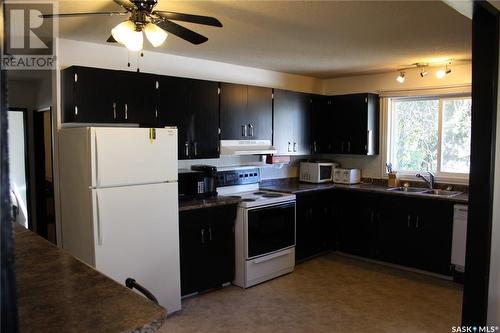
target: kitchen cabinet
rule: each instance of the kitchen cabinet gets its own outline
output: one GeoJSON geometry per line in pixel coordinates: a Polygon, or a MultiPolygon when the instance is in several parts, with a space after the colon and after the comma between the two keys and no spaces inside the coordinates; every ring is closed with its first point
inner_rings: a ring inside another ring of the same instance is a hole
{"type": "Polygon", "coordinates": [[[227,83],[220,83],[220,116],[221,140],[272,140],[272,89],[261,87],[227,83]]]}
{"type": "Polygon", "coordinates": [[[374,155],[378,154],[379,148],[379,137],[378,133],[379,123],[379,100],[377,95],[371,94],[364,93],[360,94],[354,94],[333,96],[331,101],[332,113],[332,120],[331,125],[333,129],[332,136],[333,136],[331,153],[339,154],[366,155],[374,155]]]}
{"type": "Polygon", "coordinates": [[[158,93],[156,76],[150,74],[92,68],[77,66],[73,66],[63,70],[61,76],[62,106],[63,122],[98,123],[137,123],[152,126],[156,124],[157,99],[158,93]]]}
{"type": "Polygon", "coordinates": [[[331,97],[320,95],[311,95],[311,130],[312,152],[315,153],[332,153],[332,148],[333,136],[332,125],[333,119],[331,103],[331,97]]]}
{"type": "Polygon", "coordinates": [[[453,219],[453,204],[436,200],[390,196],[379,198],[379,207],[376,213],[378,227],[377,232],[376,258],[383,261],[424,270],[450,276],[451,250],[453,219]]]}
{"type": "Polygon", "coordinates": [[[159,94],[158,121],[161,126],[176,126],[178,129],[178,159],[219,158],[219,136],[218,132],[219,122],[219,98],[218,89],[219,87],[217,82],[174,77],[163,76],[159,78],[159,94]]]}
{"type": "Polygon", "coordinates": [[[181,295],[185,296],[193,293],[219,287],[225,283],[230,282],[234,279],[235,249],[234,225],[236,217],[236,205],[229,205],[209,208],[181,211],[179,216],[180,254],[181,280],[181,295]]]}
{"type": "Polygon", "coordinates": [[[273,102],[274,103],[273,120],[274,127],[273,134],[273,145],[281,155],[307,155],[311,153],[311,137],[310,133],[311,127],[311,121],[310,114],[312,101],[309,94],[302,93],[276,89],[275,88],[273,102]]]}
{"type": "Polygon", "coordinates": [[[376,221],[377,196],[371,193],[364,193],[344,191],[337,191],[335,202],[336,202],[334,218],[337,222],[339,230],[338,245],[339,251],[368,258],[375,258],[377,241],[377,219],[376,221]]]}
{"type": "Polygon", "coordinates": [[[296,200],[296,260],[302,260],[332,249],[333,251],[335,242],[335,232],[332,207],[332,193],[328,191],[306,194],[298,194],[296,200]]]}
{"type": "Polygon", "coordinates": [[[321,96],[317,95],[312,97],[312,140],[314,153],[348,154],[355,155],[378,155],[379,145],[379,100],[377,95],[373,94],[361,93],[363,94],[354,94],[334,96],[321,96]]]}

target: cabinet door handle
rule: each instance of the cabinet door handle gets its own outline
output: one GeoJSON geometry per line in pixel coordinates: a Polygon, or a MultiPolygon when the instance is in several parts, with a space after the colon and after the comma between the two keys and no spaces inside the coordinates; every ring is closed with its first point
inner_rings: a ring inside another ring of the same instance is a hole
{"type": "Polygon", "coordinates": [[[201,243],[204,244],[205,243],[204,234],[204,229],[201,229],[201,243]]]}
{"type": "Polygon", "coordinates": [[[117,116],[116,109],[116,102],[113,102],[113,117],[116,121],[116,114],[117,116]]]}
{"type": "Polygon", "coordinates": [[[124,106],[125,117],[126,121],[128,118],[128,106],[126,102],[124,106]]]}
{"type": "Polygon", "coordinates": [[[250,136],[253,137],[254,135],[254,126],[251,124],[248,125],[250,129],[250,136]]]}
{"type": "Polygon", "coordinates": [[[209,240],[212,241],[212,234],[211,227],[209,227],[208,231],[209,229],[209,240]]]}
{"type": "Polygon", "coordinates": [[[75,106],[74,111],[74,115],[77,116],[78,114],[78,108],[79,107],[75,106]]]}
{"type": "Polygon", "coordinates": [[[316,153],[317,151],[317,144],[315,140],[313,143],[313,152],[316,153]]]}
{"type": "Polygon", "coordinates": [[[409,229],[410,227],[410,225],[411,217],[409,213],[407,219],[407,225],[409,229]]]}
{"type": "Polygon", "coordinates": [[[240,126],[242,127],[242,135],[243,137],[247,137],[247,126],[245,125],[240,126]]]}
{"type": "Polygon", "coordinates": [[[194,152],[194,156],[197,156],[197,142],[194,142],[193,144],[194,152]]]}
{"type": "Polygon", "coordinates": [[[288,141],[288,147],[287,151],[290,152],[291,150],[291,143],[292,142],[288,141]]]}
{"type": "Polygon", "coordinates": [[[187,140],[185,143],[185,156],[188,157],[189,155],[189,143],[187,140]]]}
{"type": "Polygon", "coordinates": [[[297,152],[297,143],[295,142],[293,142],[293,152],[297,152]]]}

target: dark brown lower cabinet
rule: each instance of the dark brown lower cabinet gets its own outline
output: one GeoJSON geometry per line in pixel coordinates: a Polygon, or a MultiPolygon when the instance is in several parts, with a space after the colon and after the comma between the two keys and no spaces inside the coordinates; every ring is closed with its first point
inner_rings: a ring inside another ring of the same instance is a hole
{"type": "Polygon", "coordinates": [[[234,227],[237,205],[228,205],[209,208],[184,211],[180,211],[179,222],[180,247],[181,287],[181,295],[183,296],[210,289],[221,287],[224,283],[231,282],[234,278],[235,250],[234,227]]]}
{"type": "Polygon", "coordinates": [[[453,203],[432,199],[350,192],[338,193],[336,218],[339,228],[339,250],[346,253],[428,271],[445,275],[451,275],[451,253],[453,218],[453,203]]]}
{"type": "Polygon", "coordinates": [[[315,192],[308,194],[297,194],[296,205],[296,260],[302,260],[316,255],[326,251],[334,249],[335,232],[333,216],[332,191],[325,191],[323,192],[315,192]]]}

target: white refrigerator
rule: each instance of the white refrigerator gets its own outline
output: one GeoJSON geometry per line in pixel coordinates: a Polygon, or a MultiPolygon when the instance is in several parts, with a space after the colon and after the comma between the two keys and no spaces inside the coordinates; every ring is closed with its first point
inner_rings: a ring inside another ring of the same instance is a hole
{"type": "Polygon", "coordinates": [[[177,160],[177,128],[157,129],[137,128],[81,127],[77,128],[63,128],[60,133],[61,238],[63,247],[75,256],[121,284],[130,277],[150,291],[169,314],[181,310],[178,214],[177,160]]]}

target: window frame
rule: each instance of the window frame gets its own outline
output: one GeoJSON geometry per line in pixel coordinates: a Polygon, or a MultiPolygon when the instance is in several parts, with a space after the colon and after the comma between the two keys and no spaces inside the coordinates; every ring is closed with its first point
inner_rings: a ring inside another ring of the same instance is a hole
{"type": "MultiPolygon", "coordinates": [[[[386,139],[385,145],[386,151],[384,154],[383,173],[385,177],[389,177],[385,167],[386,163],[394,160],[394,150],[393,148],[395,140],[395,131],[393,128],[393,118],[394,102],[404,100],[434,100],[438,99],[438,136],[437,159],[437,163],[435,175],[437,181],[461,184],[468,184],[469,178],[469,173],[455,173],[445,172],[441,170],[442,159],[443,121],[443,105],[445,100],[450,100],[460,98],[471,98],[471,92],[460,92],[462,93],[440,94],[418,95],[414,95],[387,97],[386,108],[386,115],[384,123],[386,131],[385,135],[386,139]]],[[[415,175],[419,172],[423,172],[418,170],[412,171],[409,170],[401,171],[396,170],[400,179],[413,181],[418,179],[415,175]]]]}

